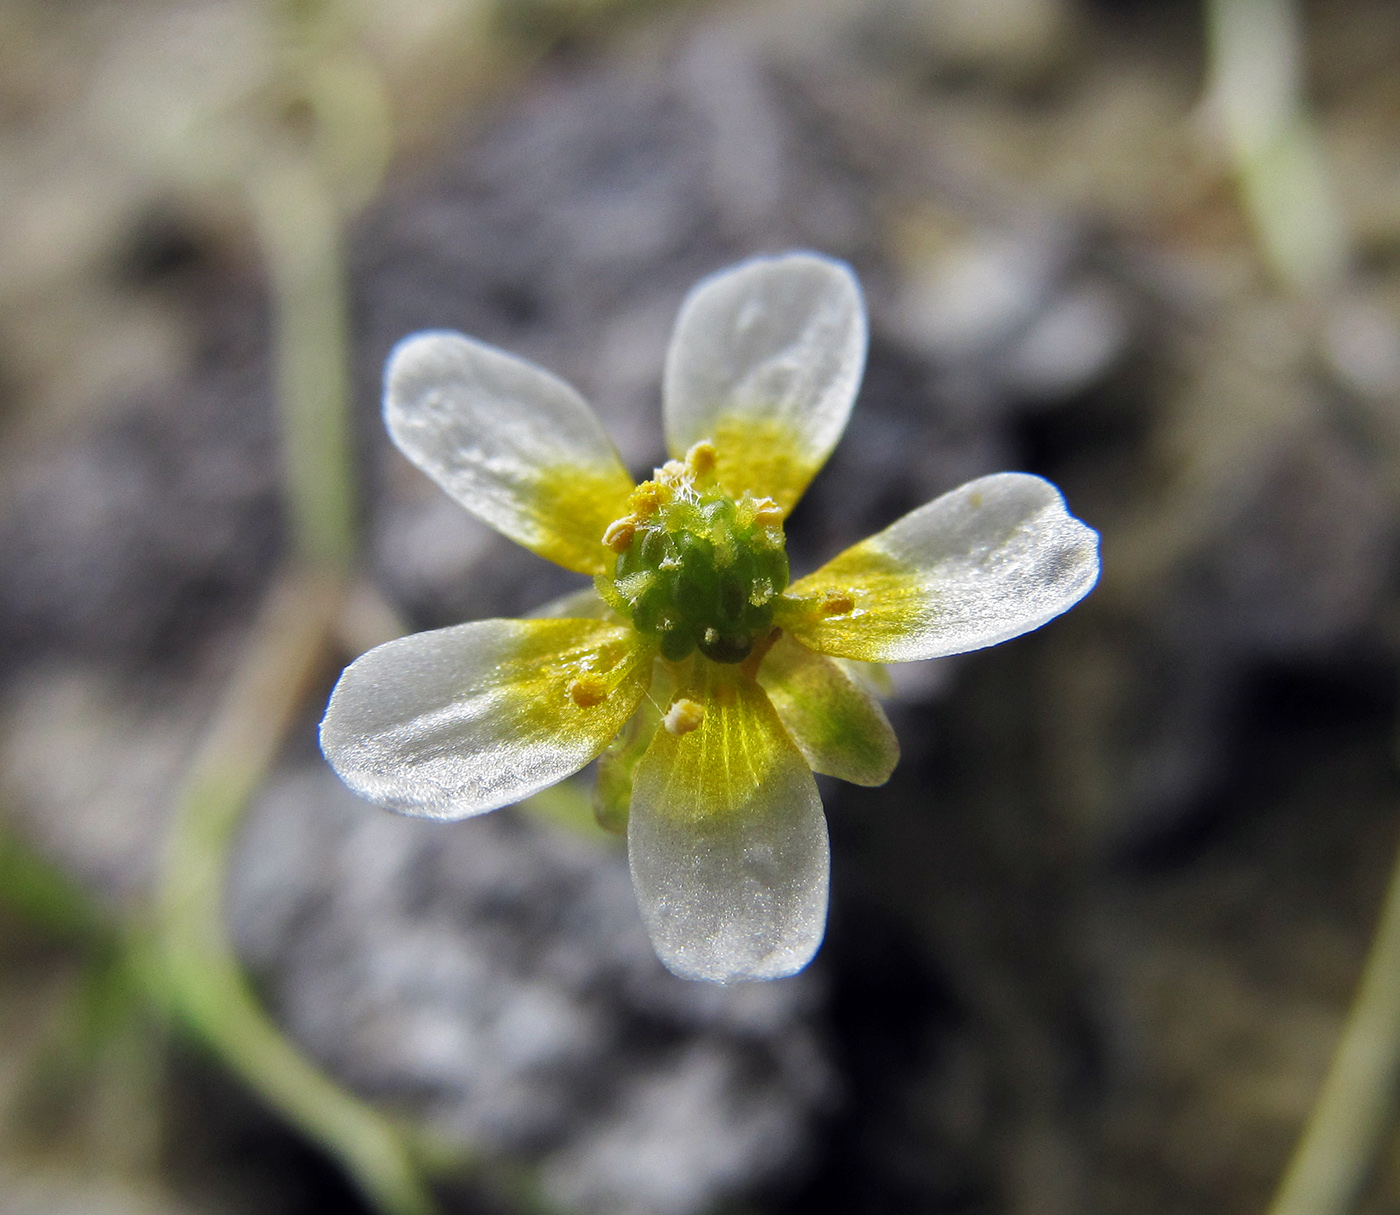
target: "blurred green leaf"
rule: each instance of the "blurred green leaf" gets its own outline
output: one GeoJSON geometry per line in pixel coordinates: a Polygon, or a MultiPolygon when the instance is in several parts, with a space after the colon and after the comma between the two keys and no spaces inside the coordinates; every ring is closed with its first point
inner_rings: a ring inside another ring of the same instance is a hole
{"type": "Polygon", "coordinates": [[[92,938],[113,936],[87,893],[54,863],[41,855],[8,826],[0,823],[0,906],[47,932],[60,937],[92,938]]]}

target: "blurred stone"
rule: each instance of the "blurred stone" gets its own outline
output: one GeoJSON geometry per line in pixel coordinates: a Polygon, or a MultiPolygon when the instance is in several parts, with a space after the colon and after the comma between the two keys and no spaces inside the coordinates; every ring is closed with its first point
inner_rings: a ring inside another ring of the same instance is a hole
{"type": "Polygon", "coordinates": [[[1024,329],[1035,316],[1065,264],[1066,252],[1063,241],[1048,230],[989,231],[969,236],[913,267],[905,285],[900,312],[902,333],[914,346],[943,361],[982,355],[1024,329]]]}
{"type": "Polygon", "coordinates": [[[163,657],[185,650],[192,635],[223,625],[222,613],[251,599],[269,567],[277,536],[277,471],[265,357],[257,343],[259,308],[237,284],[223,283],[205,318],[218,329],[200,354],[195,380],[131,402],[115,416],[66,442],[44,441],[17,459],[0,491],[0,562],[7,574],[0,582],[0,666],[55,652],[98,658],[163,657]]]}
{"type": "Polygon", "coordinates": [[[544,1187],[567,1209],[622,1215],[684,1215],[713,1209],[715,1195],[752,1188],[754,1181],[781,1175],[782,1165],[803,1151],[802,1134],[787,1110],[754,1089],[751,1057],[703,1042],[688,1049],[630,1087],[620,1108],[588,1125],[579,1142],[545,1164],[544,1187]]]}
{"type": "Polygon", "coordinates": [[[0,1215],[192,1215],[212,1208],[178,1199],[160,1188],[121,1177],[82,1177],[65,1170],[55,1169],[49,1172],[15,1171],[0,1165],[0,1215]]]}
{"type": "Polygon", "coordinates": [[[1011,344],[1002,358],[1002,376],[1009,390],[1030,399],[1052,403],[1072,396],[1102,379],[1123,352],[1131,334],[1130,303],[1124,294],[1102,281],[1089,280],[1071,285],[1053,299],[1011,344]]]}
{"type": "Polygon", "coordinates": [[[880,25],[875,36],[892,50],[932,74],[974,73],[1001,84],[1015,86],[1037,85],[1062,64],[1072,43],[1076,13],[1070,0],[886,0],[873,8],[872,20],[880,25]]]}
{"type": "Polygon", "coordinates": [[[1298,652],[1335,643],[1357,633],[1373,620],[1380,598],[1394,572],[1393,542],[1397,526],[1376,464],[1357,453],[1345,437],[1329,430],[1310,431],[1264,454],[1252,490],[1233,517],[1223,520],[1215,539],[1190,561],[1183,579],[1185,600],[1193,602],[1190,632],[1199,639],[1208,632],[1229,630],[1228,647],[1249,654],[1298,652]]]}
{"type": "Polygon", "coordinates": [[[1377,300],[1354,297],[1339,302],[1334,308],[1324,329],[1324,353],[1341,382],[1363,397],[1380,399],[1391,403],[1400,396],[1400,320],[1377,300]]]}
{"type": "Polygon", "coordinates": [[[228,906],[240,950],[269,983],[272,999],[293,1036],[332,1070],[376,1098],[417,1108],[441,1131],[470,1148],[539,1160],[547,1187],[568,1210],[613,1215],[697,1215],[791,1171],[811,1149],[814,1118],[833,1100],[833,1071],[811,1021],[822,999],[820,975],[725,988],[675,979],[655,959],[637,913],[624,851],[611,836],[576,836],[509,810],[450,826],[397,817],[358,800],[318,763],[282,772],[261,798],[238,848],[228,906]]]}
{"type": "Polygon", "coordinates": [[[173,797],[204,709],[198,691],[136,685],[124,678],[100,674],[89,667],[48,664],[29,671],[7,688],[7,703],[0,721],[0,771],[3,775],[7,820],[109,903],[130,905],[149,892],[163,852],[163,841],[173,807],[173,797]]]}

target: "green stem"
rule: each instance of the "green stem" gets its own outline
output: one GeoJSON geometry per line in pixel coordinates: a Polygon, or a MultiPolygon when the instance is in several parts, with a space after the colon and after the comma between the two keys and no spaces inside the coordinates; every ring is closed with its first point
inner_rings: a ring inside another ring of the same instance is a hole
{"type": "Polygon", "coordinates": [[[234,830],[275,759],[286,732],[323,666],[343,596],[343,584],[328,576],[301,572],[285,574],[269,595],[246,652],[183,786],[168,846],[156,914],[156,961],[174,1011],[215,1049],[222,1060],[291,1121],[335,1155],[374,1204],[388,1215],[430,1215],[436,1209],[399,1134],[384,1118],[335,1084],[292,1046],[262,1010],[234,954],[224,927],[223,892],[226,859],[234,830]]]}
{"type": "Polygon", "coordinates": [[[340,248],[340,226],[336,206],[317,167],[308,157],[273,157],[252,177],[248,190],[271,284],[276,332],[274,344],[285,485],[293,551],[312,565],[344,574],[356,559],[355,510],[351,450],[347,294],[340,248]]]}
{"type": "Polygon", "coordinates": [[[0,819],[0,906],[19,915],[38,928],[55,936],[109,945],[114,935],[103,922],[101,915],[86,892],[57,866],[27,844],[0,819]]]}
{"type": "MultiPolygon", "coordinates": [[[[1297,0],[1208,0],[1209,96],[1226,135],[1244,205],[1264,256],[1278,280],[1297,293],[1315,298],[1335,288],[1345,275],[1351,242],[1331,190],[1321,142],[1303,101],[1302,36],[1297,0]]],[[[1328,1074],[1268,1215],[1344,1215],[1353,1208],[1392,1116],[1395,1086],[1400,1079],[1400,857],[1399,853],[1361,982],[1328,1074]]]]}
{"type": "Polygon", "coordinates": [[[1285,286],[1306,295],[1324,291],[1341,280],[1348,256],[1348,236],[1332,192],[1320,138],[1304,104],[1300,65],[1302,40],[1296,0],[1210,0],[1207,7],[1208,95],[1228,144],[1246,213],[1271,271],[1285,286]]]}
{"type": "Polygon", "coordinates": [[[1283,1178],[1268,1215],[1342,1215],[1352,1209],[1392,1115],[1397,1082],[1400,1078],[1400,858],[1398,854],[1361,981],[1328,1073],[1307,1124],[1283,1178]]]}

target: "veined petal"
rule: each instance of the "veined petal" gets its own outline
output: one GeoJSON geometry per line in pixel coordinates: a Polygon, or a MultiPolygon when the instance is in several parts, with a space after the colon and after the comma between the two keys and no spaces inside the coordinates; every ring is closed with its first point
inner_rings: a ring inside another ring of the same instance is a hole
{"type": "Polygon", "coordinates": [[[813,775],[760,687],[737,670],[697,659],[694,679],[680,693],[704,708],[697,726],[682,735],[660,728],[635,773],[628,833],[630,864],[641,913],[659,957],[669,969],[682,977],[722,982],[782,977],[799,971],[812,958],[824,934],[829,882],[829,851],[825,822],[813,775]]]}
{"type": "Polygon", "coordinates": [[[863,372],[868,333],[862,295],[853,274],[843,263],[805,252],[773,258],[756,258],[700,281],[683,303],[667,355],[663,391],[665,431],[670,452],[678,458],[695,442],[709,438],[716,446],[718,478],[726,491],[736,498],[745,491],[772,498],[788,513],[828,456],[844,430],[863,372]]]}
{"type": "Polygon", "coordinates": [[[460,334],[436,330],[407,338],[394,349],[386,369],[384,412],[388,432],[403,453],[465,507],[512,540],[565,567],[586,574],[605,572],[611,556],[600,542],[607,525],[625,513],[633,483],[596,416],[576,390],[532,363],[460,334]]]}
{"type": "Polygon", "coordinates": [[[491,619],[403,637],[373,649],[346,668],[334,690],[321,727],[321,750],[345,783],[361,796],[401,812],[439,819],[460,819],[519,801],[577,771],[593,759],[627,721],[648,688],[654,649],[632,630],[590,620],[517,620],[491,619]]]}
{"type": "Polygon", "coordinates": [[[885,783],[900,757],[898,741],[881,706],[842,669],[837,660],[817,655],[784,633],[763,660],[757,676],[786,729],[813,770],[860,785],[875,786],[885,783]]]}
{"type": "Polygon", "coordinates": [[[1098,534],[1069,514],[1059,490],[1040,477],[1006,472],[977,479],[913,511],[887,529],[849,549],[812,574],[789,586],[774,619],[811,649],[834,656],[880,662],[927,659],[985,647],[1033,630],[1071,607],[1093,587],[1099,573],[1098,534]]]}

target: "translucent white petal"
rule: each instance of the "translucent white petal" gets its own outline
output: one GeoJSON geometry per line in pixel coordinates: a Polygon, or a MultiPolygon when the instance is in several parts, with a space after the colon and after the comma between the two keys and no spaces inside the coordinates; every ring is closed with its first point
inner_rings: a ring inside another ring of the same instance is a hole
{"type": "Polygon", "coordinates": [[[660,728],[635,774],[628,831],[631,868],[641,914],[660,959],[681,977],[722,982],[783,977],[799,971],[812,958],[824,934],[828,898],[829,852],[825,821],[813,775],[760,688],[732,668],[707,686],[683,690],[705,706],[699,727],[678,736],[660,728]]]}
{"type": "Polygon", "coordinates": [[[648,687],[653,654],[633,630],[590,620],[495,620],[474,622],[397,639],[366,653],[345,670],[333,693],[321,726],[321,747],[330,764],[351,789],[376,803],[407,813],[442,819],[464,818],[518,801],[577,771],[593,759],[629,718],[648,687]]]}
{"type": "Polygon", "coordinates": [[[862,376],[868,337],[863,301],[856,279],[845,264],[806,252],[753,259],[700,281],[682,305],[666,359],[663,399],[667,445],[676,457],[700,439],[717,444],[719,480],[729,492],[771,496],[788,511],[830,453],[844,429],[862,376]]]}
{"type": "Polygon", "coordinates": [[[775,618],[807,647],[830,655],[868,661],[893,662],[932,658],[989,646],[1037,628],[1075,604],[1093,587],[1099,574],[1098,534],[1068,513],[1060,491],[1040,477],[1005,472],[975,480],[914,511],[790,586],[775,618]]]}
{"type": "Polygon", "coordinates": [[[460,334],[438,331],[409,336],[396,347],[387,363],[384,414],[389,434],[405,455],[469,510],[513,540],[570,569],[594,575],[609,567],[611,555],[600,543],[608,524],[625,513],[633,484],[603,428],[583,398],[568,385],[532,363],[460,334]]]}
{"type": "Polygon", "coordinates": [[[563,595],[538,606],[527,614],[531,618],[567,618],[603,620],[616,624],[626,623],[607,605],[592,585],[563,595]]]}

